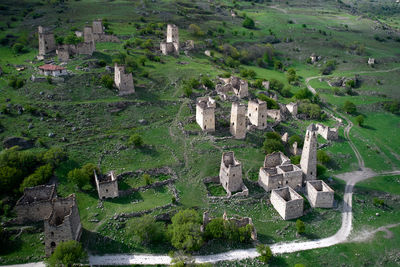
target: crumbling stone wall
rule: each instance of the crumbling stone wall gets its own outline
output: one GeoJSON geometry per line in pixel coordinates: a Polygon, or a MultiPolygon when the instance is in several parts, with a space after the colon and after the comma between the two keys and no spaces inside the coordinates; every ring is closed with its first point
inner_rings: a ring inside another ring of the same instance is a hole
{"type": "Polygon", "coordinates": [[[114,81],[116,86],[119,90],[119,94],[120,96],[127,95],[135,93],[132,73],[126,73],[125,70],[125,66],[118,66],[118,64],[115,64],[114,73],[114,81]]]}
{"type": "Polygon", "coordinates": [[[236,160],[234,156],[234,152],[225,152],[222,156],[219,175],[221,185],[222,185],[229,195],[242,189],[243,182],[242,177],[242,166],[240,162],[236,160]]]}
{"type": "Polygon", "coordinates": [[[264,101],[258,99],[256,100],[250,100],[248,103],[248,107],[247,116],[251,124],[257,127],[257,129],[263,129],[267,128],[267,103],[264,101]]]}
{"type": "Polygon", "coordinates": [[[53,199],[52,204],[53,209],[51,214],[44,222],[45,250],[46,256],[50,256],[54,251],[55,247],[61,242],[72,240],[79,240],[81,235],[82,229],[78,208],[77,207],[75,195],[74,194],[64,198],[57,198],[53,199]]]}
{"type": "Polygon", "coordinates": [[[266,168],[274,168],[280,165],[286,165],[291,163],[290,159],[285,155],[282,152],[278,151],[279,152],[274,152],[265,156],[264,162],[263,166],[266,168]]]}
{"type": "Polygon", "coordinates": [[[203,131],[212,132],[216,131],[215,130],[215,112],[216,104],[215,100],[209,97],[201,97],[196,99],[196,121],[203,131]]]}
{"type": "Polygon", "coordinates": [[[309,201],[310,205],[314,208],[331,208],[333,207],[334,197],[334,190],[331,189],[324,181],[320,180],[315,180],[313,181],[307,181],[306,184],[306,194],[307,198],[309,201]]]}
{"type": "Polygon", "coordinates": [[[55,185],[40,185],[40,186],[25,188],[23,196],[18,200],[14,209],[17,215],[17,223],[34,222],[42,221],[50,215],[52,211],[52,200],[56,195],[55,185]]]}
{"type": "Polygon", "coordinates": [[[331,128],[322,124],[316,124],[316,126],[318,130],[318,134],[319,134],[326,140],[338,140],[338,129],[336,128],[331,128]]]}
{"type": "Polygon", "coordinates": [[[39,56],[44,56],[56,50],[56,44],[55,40],[54,33],[47,29],[41,26],[39,26],[38,29],[39,49],[39,56]]]}
{"type": "Polygon", "coordinates": [[[290,187],[283,187],[285,188],[276,189],[272,190],[270,200],[273,206],[284,220],[288,220],[300,217],[303,215],[303,209],[304,201],[302,197],[290,187]]]}
{"type": "Polygon", "coordinates": [[[294,102],[292,102],[288,104],[287,103],[286,107],[289,112],[295,117],[297,116],[298,112],[298,103],[294,102]]]}
{"type": "Polygon", "coordinates": [[[99,175],[99,177],[95,171],[94,172],[95,180],[97,191],[98,191],[99,199],[114,198],[119,196],[118,186],[118,182],[116,178],[115,173],[112,171],[109,173],[105,175],[99,175]]]}
{"type": "Polygon", "coordinates": [[[317,128],[313,123],[307,127],[301,158],[300,165],[303,172],[303,176],[305,180],[316,180],[317,170],[316,168],[317,164],[317,128]]]}
{"type": "Polygon", "coordinates": [[[281,112],[280,110],[268,109],[267,112],[267,116],[271,118],[276,121],[281,121],[282,119],[281,112]]]}
{"type": "Polygon", "coordinates": [[[248,82],[245,80],[241,80],[240,78],[232,76],[230,79],[230,83],[232,86],[234,94],[240,99],[247,97],[248,97],[248,82]]]}
{"type": "Polygon", "coordinates": [[[230,132],[234,137],[236,139],[244,139],[246,136],[246,129],[247,131],[246,124],[246,106],[237,102],[233,102],[235,103],[232,103],[231,113],[230,124],[230,132]]]}

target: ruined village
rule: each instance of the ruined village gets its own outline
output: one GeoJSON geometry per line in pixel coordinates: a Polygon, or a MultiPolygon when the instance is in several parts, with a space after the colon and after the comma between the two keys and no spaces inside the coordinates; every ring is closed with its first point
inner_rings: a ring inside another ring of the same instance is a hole
{"type": "Polygon", "coordinates": [[[399,262],[399,186],[400,164],[398,131],[400,106],[396,89],[400,62],[395,56],[400,32],[395,23],[368,17],[364,5],[331,0],[326,3],[266,1],[137,1],[82,1],[26,1],[27,7],[7,1],[0,5],[0,54],[0,96],[3,103],[0,110],[0,194],[1,238],[0,265],[53,266],[80,264],[91,266],[121,265],[230,266],[392,266],[399,262]],[[371,30],[365,24],[371,25],[374,36],[346,44],[338,35],[359,32],[369,36],[371,30]],[[15,16],[17,10],[25,10],[21,19],[15,16]],[[50,19],[52,10],[57,12],[57,20],[50,19]],[[345,256],[336,260],[337,250],[345,256]],[[385,237],[375,234],[382,231],[386,233],[385,237]],[[321,260],[319,253],[327,253],[321,260]]]}

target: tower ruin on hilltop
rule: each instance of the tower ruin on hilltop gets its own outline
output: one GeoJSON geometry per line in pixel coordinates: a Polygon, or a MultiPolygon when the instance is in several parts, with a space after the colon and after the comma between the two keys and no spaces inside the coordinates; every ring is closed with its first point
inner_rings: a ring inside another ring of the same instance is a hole
{"type": "Polygon", "coordinates": [[[312,180],[316,180],[317,170],[316,168],[317,164],[317,134],[318,128],[313,124],[308,126],[305,137],[301,158],[300,165],[303,172],[303,176],[305,181],[312,180]]]}
{"type": "Polygon", "coordinates": [[[203,131],[212,132],[216,131],[215,130],[215,112],[216,104],[215,100],[210,97],[205,96],[207,97],[201,97],[197,98],[196,103],[196,121],[203,131]]]}
{"type": "Polygon", "coordinates": [[[256,100],[251,100],[248,102],[248,106],[247,117],[248,117],[251,124],[257,127],[257,129],[265,129],[267,126],[267,103],[264,101],[258,99],[256,100]]]}
{"type": "Polygon", "coordinates": [[[120,96],[127,95],[135,93],[133,79],[132,73],[126,73],[125,70],[125,66],[120,66],[117,64],[115,64],[114,75],[114,81],[116,86],[119,90],[119,94],[120,96]]]}
{"type": "Polygon", "coordinates": [[[236,139],[244,139],[246,136],[246,129],[247,131],[246,124],[246,106],[237,102],[233,102],[235,103],[232,103],[231,113],[230,124],[230,132],[235,138],[236,139]]]}
{"type": "Polygon", "coordinates": [[[177,26],[173,24],[168,24],[167,27],[167,37],[166,41],[162,41],[160,44],[160,48],[161,52],[165,55],[171,54],[179,55],[179,30],[177,26]]]}
{"type": "Polygon", "coordinates": [[[39,50],[38,58],[40,59],[44,59],[44,56],[48,55],[50,53],[55,52],[56,48],[56,44],[55,40],[54,33],[48,29],[41,26],[39,26],[38,29],[39,50]]]}

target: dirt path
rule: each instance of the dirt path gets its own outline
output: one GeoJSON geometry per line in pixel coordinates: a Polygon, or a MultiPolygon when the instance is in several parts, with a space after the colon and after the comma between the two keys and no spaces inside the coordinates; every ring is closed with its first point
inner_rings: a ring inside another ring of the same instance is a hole
{"type": "Polygon", "coordinates": [[[287,11],[287,10],[281,8],[277,5],[273,5],[275,6],[270,6],[270,8],[272,8],[282,12],[285,14],[289,13],[287,11]]]}

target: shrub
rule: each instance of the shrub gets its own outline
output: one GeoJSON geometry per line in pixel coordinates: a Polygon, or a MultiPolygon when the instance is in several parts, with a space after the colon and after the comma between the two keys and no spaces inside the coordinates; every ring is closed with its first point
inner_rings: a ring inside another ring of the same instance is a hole
{"type": "Polygon", "coordinates": [[[225,229],[224,222],[223,218],[216,218],[212,220],[206,225],[205,232],[205,236],[208,240],[217,239],[221,239],[225,237],[225,229]]]}
{"type": "Polygon", "coordinates": [[[303,221],[299,219],[297,219],[296,222],[296,229],[298,234],[301,234],[305,232],[305,225],[303,221]]]}
{"type": "Polygon", "coordinates": [[[343,109],[346,113],[351,114],[355,114],[357,111],[357,109],[355,104],[349,101],[346,101],[343,106],[343,109]]]}
{"type": "Polygon", "coordinates": [[[373,203],[375,206],[379,206],[381,207],[385,205],[385,203],[383,199],[381,199],[374,197],[373,199],[373,203]]]}
{"type": "Polygon", "coordinates": [[[16,54],[26,53],[27,51],[27,50],[23,44],[19,43],[15,43],[12,47],[12,51],[16,54]]]}
{"type": "Polygon", "coordinates": [[[79,168],[75,168],[68,173],[67,178],[70,182],[76,185],[80,188],[82,188],[89,185],[91,180],[91,176],[87,175],[89,174],[83,170],[79,168]]]}
{"type": "Polygon", "coordinates": [[[266,139],[263,144],[263,149],[266,154],[269,154],[278,151],[284,151],[284,147],[281,141],[280,140],[272,139],[266,139]]]}
{"type": "Polygon", "coordinates": [[[291,163],[296,165],[300,163],[301,157],[300,155],[295,155],[290,157],[291,163]]]}
{"type": "Polygon", "coordinates": [[[144,143],[144,142],[141,136],[137,133],[134,134],[130,136],[128,141],[128,145],[133,145],[135,147],[142,147],[144,143]]]}
{"type": "Polygon", "coordinates": [[[259,244],[256,249],[257,251],[260,255],[258,259],[262,262],[266,264],[271,260],[272,256],[272,252],[269,246],[263,244],[259,244]]]}
{"type": "Polygon", "coordinates": [[[279,109],[279,105],[278,104],[274,99],[270,98],[263,94],[260,94],[256,97],[261,100],[267,102],[267,105],[268,109],[279,109]]]}
{"type": "Polygon", "coordinates": [[[299,100],[310,99],[313,97],[313,93],[307,88],[302,88],[304,89],[301,89],[297,92],[295,93],[294,97],[299,100]]]}
{"type": "Polygon", "coordinates": [[[101,82],[106,88],[111,89],[112,89],[114,85],[114,81],[112,77],[108,74],[106,74],[101,77],[101,82]]]}
{"type": "Polygon", "coordinates": [[[209,89],[213,90],[215,87],[214,83],[207,77],[205,76],[203,76],[201,80],[201,83],[206,87],[209,89]]]}
{"type": "Polygon", "coordinates": [[[281,141],[281,137],[279,133],[275,132],[267,132],[265,136],[266,136],[267,139],[272,139],[281,141]]]}
{"type": "Polygon", "coordinates": [[[322,112],[320,106],[316,104],[313,104],[308,101],[303,101],[299,106],[299,113],[307,115],[308,118],[313,119],[320,119],[322,115],[322,112]]]}
{"type": "Polygon", "coordinates": [[[318,150],[317,153],[317,158],[318,162],[323,163],[321,164],[326,164],[331,160],[328,154],[323,150],[318,150]]]}
{"type": "Polygon", "coordinates": [[[72,44],[76,45],[84,41],[82,37],[78,37],[73,33],[71,33],[71,34],[67,36],[64,40],[65,43],[68,44],[72,44]]]}
{"type": "Polygon", "coordinates": [[[186,84],[183,86],[183,92],[186,97],[190,97],[192,95],[193,91],[192,87],[190,85],[186,84]]]}
{"type": "Polygon", "coordinates": [[[317,176],[320,177],[324,176],[324,173],[325,175],[327,169],[326,168],[326,167],[320,164],[317,164],[317,176]]]}
{"type": "Polygon", "coordinates": [[[51,165],[53,168],[59,165],[61,162],[66,160],[67,158],[67,153],[62,148],[56,147],[52,147],[54,148],[51,148],[43,154],[42,160],[46,163],[51,164],[51,165]]]}
{"type": "Polygon", "coordinates": [[[363,126],[364,122],[364,116],[362,115],[358,115],[355,119],[357,124],[361,127],[363,126]]]}
{"type": "Polygon", "coordinates": [[[337,64],[335,60],[331,60],[327,62],[324,66],[321,71],[323,75],[328,75],[332,73],[332,71],[336,69],[336,66],[337,64]]]}
{"type": "Polygon", "coordinates": [[[289,137],[288,141],[290,146],[292,146],[296,141],[299,149],[300,148],[303,146],[303,140],[304,142],[303,138],[302,138],[298,135],[294,135],[290,137],[289,137]]]}
{"type": "Polygon", "coordinates": [[[146,173],[142,175],[142,179],[143,179],[146,185],[149,185],[153,183],[151,176],[148,174],[146,173]]]}
{"type": "Polygon", "coordinates": [[[71,241],[67,241],[59,243],[55,249],[53,254],[45,261],[49,267],[66,266],[73,266],[76,264],[85,262],[87,259],[87,255],[80,243],[74,240],[69,240],[71,241]]]}
{"type": "Polygon", "coordinates": [[[255,24],[254,20],[249,17],[246,17],[243,22],[242,26],[249,29],[253,29],[255,28],[255,24]]]}
{"type": "Polygon", "coordinates": [[[200,218],[198,214],[195,210],[188,209],[180,211],[172,217],[172,223],[168,227],[168,234],[172,245],[179,250],[183,250],[188,252],[198,250],[201,246],[203,242],[202,234],[200,230],[200,218]]]}
{"type": "Polygon", "coordinates": [[[281,92],[282,88],[283,90],[284,84],[280,81],[275,79],[271,79],[270,82],[270,89],[273,90],[280,92],[281,92]]]}
{"type": "Polygon", "coordinates": [[[389,101],[391,102],[387,102],[383,104],[383,107],[385,110],[394,114],[396,114],[400,112],[400,101],[389,101]]]}
{"type": "Polygon", "coordinates": [[[290,84],[295,84],[299,81],[299,77],[298,77],[294,68],[289,68],[287,72],[287,79],[290,84]]]}
{"type": "Polygon", "coordinates": [[[13,88],[16,89],[18,89],[24,86],[25,82],[25,80],[17,78],[18,77],[12,76],[9,80],[8,85],[13,88]]]}
{"type": "Polygon", "coordinates": [[[53,174],[53,168],[50,164],[46,164],[36,169],[34,173],[25,178],[20,186],[20,191],[23,192],[26,187],[33,187],[39,185],[46,184],[53,174]]]}
{"type": "Polygon", "coordinates": [[[199,26],[195,24],[190,24],[189,26],[189,30],[194,36],[201,37],[205,35],[205,33],[201,30],[199,26]]]}
{"type": "Polygon", "coordinates": [[[129,221],[128,226],[127,224],[128,233],[132,233],[137,236],[142,244],[147,244],[159,242],[163,239],[164,235],[163,227],[161,225],[157,225],[156,221],[154,217],[150,215],[145,215],[139,218],[129,221]]]}

